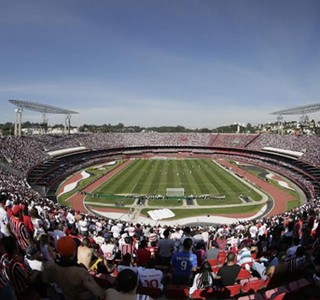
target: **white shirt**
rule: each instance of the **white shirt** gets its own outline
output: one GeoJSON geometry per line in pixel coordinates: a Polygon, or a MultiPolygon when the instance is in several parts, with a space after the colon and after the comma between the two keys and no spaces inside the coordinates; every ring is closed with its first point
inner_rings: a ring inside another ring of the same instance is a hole
{"type": "Polygon", "coordinates": [[[73,214],[69,212],[66,217],[66,218],[69,223],[70,224],[74,224],[75,222],[75,218],[73,214]]]}
{"type": "Polygon", "coordinates": [[[79,228],[80,226],[80,231],[83,232],[84,232],[88,231],[88,227],[86,226],[88,226],[88,222],[85,220],[81,220],[78,222],[79,228]]]}
{"type": "Polygon", "coordinates": [[[161,280],[162,282],[163,275],[162,271],[154,269],[150,269],[142,267],[138,267],[138,276],[142,286],[147,287],[159,288],[162,290],[163,290],[163,286],[161,280]]]}
{"type": "Polygon", "coordinates": [[[7,237],[10,236],[10,232],[8,228],[9,219],[6,211],[1,205],[0,208],[0,232],[7,237]]]}
{"type": "Polygon", "coordinates": [[[108,260],[112,260],[114,259],[116,254],[118,251],[118,247],[114,244],[102,244],[100,248],[103,253],[104,257],[108,260]]]}
{"type": "Polygon", "coordinates": [[[113,225],[111,229],[112,234],[113,232],[113,237],[116,238],[118,238],[120,235],[121,230],[120,229],[117,225],[113,225]]]}
{"type": "Polygon", "coordinates": [[[26,255],[24,258],[24,260],[25,264],[30,267],[31,270],[35,270],[42,271],[42,261],[36,260],[37,259],[32,260],[28,259],[26,255]]]}
{"type": "Polygon", "coordinates": [[[256,237],[258,230],[257,226],[253,225],[252,225],[249,230],[251,238],[256,238],[256,237]]]}

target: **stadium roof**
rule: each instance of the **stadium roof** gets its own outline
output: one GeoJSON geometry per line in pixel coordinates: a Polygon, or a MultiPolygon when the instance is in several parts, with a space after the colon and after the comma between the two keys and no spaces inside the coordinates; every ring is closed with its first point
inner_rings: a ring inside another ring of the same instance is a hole
{"type": "Polygon", "coordinates": [[[308,105],[300,106],[297,107],[286,109],[270,113],[270,114],[275,115],[296,115],[301,114],[312,113],[320,110],[320,104],[312,104],[308,105]]]}
{"type": "Polygon", "coordinates": [[[78,114],[78,112],[73,111],[45,104],[42,104],[34,102],[23,100],[16,100],[11,99],[9,102],[15,105],[19,108],[27,109],[27,110],[39,112],[43,113],[60,114],[78,114]]]}

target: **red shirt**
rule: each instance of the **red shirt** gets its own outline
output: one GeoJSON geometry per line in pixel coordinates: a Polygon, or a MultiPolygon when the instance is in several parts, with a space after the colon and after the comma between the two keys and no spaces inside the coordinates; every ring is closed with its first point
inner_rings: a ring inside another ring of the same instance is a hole
{"type": "Polygon", "coordinates": [[[24,215],[23,218],[23,222],[26,227],[28,231],[28,232],[32,234],[34,232],[34,228],[30,218],[30,216],[26,215],[24,215]]]}
{"type": "Polygon", "coordinates": [[[147,249],[144,248],[136,250],[136,261],[138,266],[146,266],[151,257],[151,252],[147,249]]]}

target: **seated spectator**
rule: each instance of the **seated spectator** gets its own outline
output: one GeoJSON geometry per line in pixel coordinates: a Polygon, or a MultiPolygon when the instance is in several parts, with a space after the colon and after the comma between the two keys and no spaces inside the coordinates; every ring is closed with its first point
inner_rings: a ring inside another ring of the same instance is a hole
{"type": "Polygon", "coordinates": [[[42,260],[45,261],[52,260],[56,258],[56,254],[49,242],[49,236],[46,234],[42,234],[39,239],[40,252],[42,257],[42,260]]]}
{"type": "Polygon", "coordinates": [[[283,277],[288,275],[289,267],[289,263],[285,260],[287,260],[285,252],[280,252],[277,257],[277,260],[271,260],[269,265],[266,269],[265,274],[268,278],[271,278],[271,281],[273,285],[277,285],[282,281],[283,277]]]}
{"type": "Polygon", "coordinates": [[[237,277],[241,268],[238,264],[235,263],[235,254],[232,252],[227,253],[226,262],[222,267],[220,267],[217,274],[217,278],[221,280],[222,285],[225,286],[234,285],[237,277]]]}
{"type": "Polygon", "coordinates": [[[243,264],[249,263],[253,263],[254,261],[254,260],[251,256],[251,249],[243,244],[241,247],[240,251],[238,252],[237,259],[237,264],[241,266],[243,264]]]}
{"type": "Polygon", "coordinates": [[[190,252],[190,250],[193,244],[193,239],[186,238],[183,243],[183,250],[179,252],[174,253],[172,257],[171,263],[173,268],[172,280],[173,284],[177,284],[186,285],[190,284],[191,279],[194,271],[196,271],[197,265],[197,257],[194,253],[190,252]]]}
{"type": "Polygon", "coordinates": [[[138,286],[138,278],[137,274],[133,271],[129,269],[125,269],[120,272],[119,273],[117,277],[117,284],[118,282],[119,291],[113,288],[110,288],[106,290],[106,295],[105,300],[113,299],[122,300],[152,300],[152,298],[146,295],[135,294],[138,286]]]}
{"type": "Polygon", "coordinates": [[[134,252],[133,242],[133,238],[130,236],[125,236],[122,241],[119,242],[120,246],[121,255],[122,257],[127,254],[130,254],[132,256],[134,252]]]}
{"type": "Polygon", "coordinates": [[[39,251],[37,249],[35,245],[30,245],[32,246],[28,246],[26,250],[26,254],[24,258],[24,262],[27,267],[31,270],[36,270],[40,272],[42,269],[42,264],[41,255],[39,251]]]}
{"type": "Polygon", "coordinates": [[[163,272],[160,270],[155,269],[156,261],[155,259],[149,259],[148,263],[146,268],[142,267],[138,267],[138,275],[140,283],[141,286],[148,287],[161,288],[159,289],[163,290],[163,286],[162,282],[163,278],[163,272]]]}
{"type": "Polygon", "coordinates": [[[301,270],[305,264],[306,262],[305,250],[304,249],[302,246],[299,246],[296,251],[295,256],[291,258],[289,262],[290,266],[290,270],[291,272],[295,272],[301,270]]]}
{"type": "Polygon", "coordinates": [[[217,259],[219,254],[219,247],[218,243],[214,240],[212,240],[211,243],[211,248],[207,250],[206,255],[208,260],[213,259],[217,259]]]}
{"type": "Polygon", "coordinates": [[[201,265],[200,272],[195,275],[193,282],[193,284],[189,291],[189,295],[192,296],[192,295],[196,289],[207,289],[213,287],[214,283],[214,279],[216,276],[211,270],[211,265],[206,261],[201,265]]]}
{"type": "Polygon", "coordinates": [[[78,264],[83,264],[81,265],[85,266],[88,270],[90,267],[94,252],[94,249],[90,247],[90,242],[88,238],[83,238],[83,239],[80,246],[77,249],[77,259],[78,264]]]}
{"type": "Polygon", "coordinates": [[[1,256],[0,263],[2,267],[1,270],[2,276],[6,282],[10,281],[12,287],[17,299],[23,299],[23,297],[27,296],[34,294],[32,284],[36,281],[36,277],[39,275],[39,271],[32,271],[24,262],[22,257],[18,253],[18,249],[14,237],[6,237],[2,239],[5,253],[1,256]]]}
{"type": "Polygon", "coordinates": [[[139,245],[139,247],[136,251],[136,262],[137,266],[146,266],[149,261],[151,257],[151,253],[147,248],[147,242],[146,240],[142,240],[139,245]]]}
{"type": "Polygon", "coordinates": [[[44,265],[42,276],[43,283],[50,284],[55,283],[62,292],[63,298],[67,300],[80,299],[104,299],[105,292],[100,287],[89,273],[86,268],[76,263],[75,259],[77,250],[76,243],[73,238],[66,236],[59,239],[57,243],[57,251],[60,256],[60,258],[53,261],[47,261],[44,265]]]}
{"type": "Polygon", "coordinates": [[[196,242],[194,248],[194,254],[197,255],[198,264],[199,268],[207,257],[206,251],[205,248],[205,244],[203,242],[197,243],[199,242],[196,242]]]}
{"type": "Polygon", "coordinates": [[[104,240],[106,241],[100,246],[101,251],[103,252],[103,256],[108,260],[114,260],[119,251],[119,249],[117,245],[116,246],[116,242],[113,237],[108,237],[104,240]]]}
{"type": "Polygon", "coordinates": [[[130,269],[137,273],[137,267],[136,267],[133,265],[132,256],[128,253],[124,255],[121,262],[120,263],[117,267],[118,272],[120,272],[125,269],[130,269]]]}

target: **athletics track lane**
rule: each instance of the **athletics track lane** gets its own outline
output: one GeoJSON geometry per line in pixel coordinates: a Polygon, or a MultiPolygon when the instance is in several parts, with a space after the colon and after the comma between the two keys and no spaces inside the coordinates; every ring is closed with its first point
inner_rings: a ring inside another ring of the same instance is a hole
{"type": "MultiPolygon", "coordinates": [[[[129,165],[132,161],[128,160],[117,167],[88,186],[83,190],[81,191],[89,193],[93,191],[102,184],[116,174],[129,165]]],[[[69,201],[71,206],[75,211],[79,211],[82,213],[90,213],[85,207],[84,203],[85,197],[85,195],[78,193],[77,193],[66,200],[69,201]]],[[[67,181],[66,184],[74,182],[79,179],[78,174],[80,174],[81,173],[77,173],[74,177],[70,178],[70,182],[67,181]]],[[[125,212],[122,210],[116,210],[120,212],[125,212]]],[[[112,209],[113,212],[116,209],[112,209]]]]}

